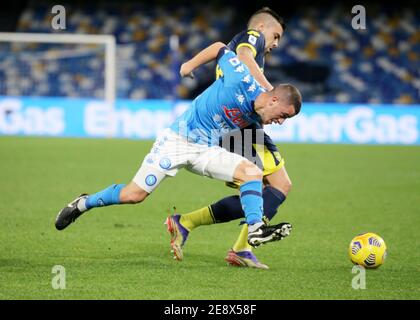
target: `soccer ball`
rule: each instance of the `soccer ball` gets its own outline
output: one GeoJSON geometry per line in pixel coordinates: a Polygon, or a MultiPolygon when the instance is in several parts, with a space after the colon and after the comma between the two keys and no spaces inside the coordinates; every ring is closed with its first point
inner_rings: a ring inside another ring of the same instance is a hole
{"type": "Polygon", "coordinates": [[[365,233],[359,235],[352,239],[349,248],[349,254],[351,261],[355,264],[360,265],[366,268],[377,268],[383,264],[387,254],[387,249],[386,245],[384,241],[381,237],[376,234],[372,233],[365,233]]]}

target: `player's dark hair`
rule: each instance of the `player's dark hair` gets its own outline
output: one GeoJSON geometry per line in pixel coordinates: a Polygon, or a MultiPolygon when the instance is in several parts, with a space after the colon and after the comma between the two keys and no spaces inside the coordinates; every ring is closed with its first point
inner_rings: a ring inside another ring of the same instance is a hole
{"type": "Polygon", "coordinates": [[[263,13],[271,15],[282,27],[284,32],[285,28],[286,30],[286,25],[284,19],[278,14],[274,11],[268,7],[263,7],[263,8],[257,11],[252,15],[248,21],[247,27],[249,28],[250,24],[250,23],[255,16],[263,13]]]}
{"type": "Polygon", "coordinates": [[[288,89],[290,94],[289,99],[290,105],[291,103],[294,107],[295,111],[295,115],[297,115],[300,111],[301,110],[302,98],[301,94],[297,88],[292,85],[288,84],[285,84],[286,88],[288,89]]]}
{"type": "Polygon", "coordinates": [[[295,114],[296,116],[300,111],[301,110],[302,98],[301,94],[299,91],[296,87],[290,84],[280,84],[273,90],[275,91],[280,90],[286,93],[284,96],[283,94],[283,96],[287,103],[292,105],[294,106],[295,114]]]}

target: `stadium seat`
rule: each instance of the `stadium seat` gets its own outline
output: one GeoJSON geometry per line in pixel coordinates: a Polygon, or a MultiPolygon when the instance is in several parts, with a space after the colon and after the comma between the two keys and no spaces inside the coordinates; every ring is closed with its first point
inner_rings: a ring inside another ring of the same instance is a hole
{"type": "MultiPolygon", "coordinates": [[[[343,6],[338,5],[330,10],[325,10],[321,7],[303,8],[287,20],[287,29],[278,49],[267,60],[267,76],[273,83],[290,81],[300,88],[306,101],[346,102],[405,103],[419,102],[420,90],[420,64],[419,17],[406,10],[402,10],[396,15],[391,11],[377,9],[377,18],[367,20],[366,30],[355,30],[350,27],[352,16],[343,6]]],[[[66,33],[115,34],[117,41],[117,96],[121,98],[141,99],[146,98],[190,98],[200,79],[211,81],[213,72],[211,64],[197,70],[195,80],[179,79],[178,72],[180,64],[214,41],[224,39],[226,30],[232,29],[236,12],[228,6],[225,10],[217,10],[200,5],[182,6],[147,6],[143,4],[129,3],[118,5],[110,3],[98,9],[88,5],[68,9],[66,33]],[[172,34],[179,35],[179,49],[174,54],[169,45],[172,34]],[[211,10],[212,15],[202,14],[211,10]]],[[[45,44],[13,45],[0,44],[0,95],[15,95],[72,96],[102,98],[104,85],[104,65],[103,52],[94,46],[45,44]],[[26,79],[20,82],[19,77],[26,79]]],[[[51,16],[46,5],[32,2],[21,15],[17,32],[50,32],[51,16]]]]}

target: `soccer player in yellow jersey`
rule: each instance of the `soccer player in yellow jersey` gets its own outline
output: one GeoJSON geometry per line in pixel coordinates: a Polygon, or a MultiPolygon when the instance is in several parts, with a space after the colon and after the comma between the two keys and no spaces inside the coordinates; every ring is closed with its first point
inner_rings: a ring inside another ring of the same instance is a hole
{"type": "MultiPolygon", "coordinates": [[[[249,69],[253,77],[268,91],[274,89],[263,73],[264,69],[265,55],[277,47],[285,29],[285,23],[279,15],[269,8],[265,7],[253,14],[248,21],[247,29],[239,33],[229,42],[228,46],[249,69]]],[[[276,146],[259,125],[253,125],[241,130],[245,137],[244,130],[252,130],[250,145],[256,157],[252,159],[244,151],[247,141],[243,141],[242,150],[242,155],[253,161],[263,170],[265,186],[263,192],[264,206],[263,210],[266,223],[273,218],[278,208],[285,200],[291,188],[291,181],[288,175],[282,158],[276,146]]],[[[168,230],[171,234],[171,246],[174,252],[174,257],[180,261],[183,257],[182,250],[189,233],[198,226],[230,221],[244,217],[244,215],[238,195],[233,195],[222,199],[208,206],[186,214],[174,214],[166,220],[168,230]]],[[[245,223],[236,242],[229,251],[225,259],[230,265],[268,269],[268,266],[258,261],[247,241],[247,226],[245,223]]],[[[203,63],[200,53],[182,65],[180,72],[182,76],[192,76],[192,71],[203,63]]],[[[224,76],[218,65],[216,71],[216,78],[224,76]]],[[[235,188],[239,187],[234,183],[227,183],[227,185],[235,188]]],[[[238,152],[231,147],[231,152],[238,152]]]]}

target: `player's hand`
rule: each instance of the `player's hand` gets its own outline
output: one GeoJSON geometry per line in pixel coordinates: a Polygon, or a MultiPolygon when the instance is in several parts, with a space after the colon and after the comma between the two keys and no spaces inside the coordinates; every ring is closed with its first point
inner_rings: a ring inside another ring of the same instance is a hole
{"type": "Polygon", "coordinates": [[[181,77],[188,77],[192,79],[194,78],[193,69],[190,67],[188,63],[184,63],[181,65],[180,72],[181,77]]]}

